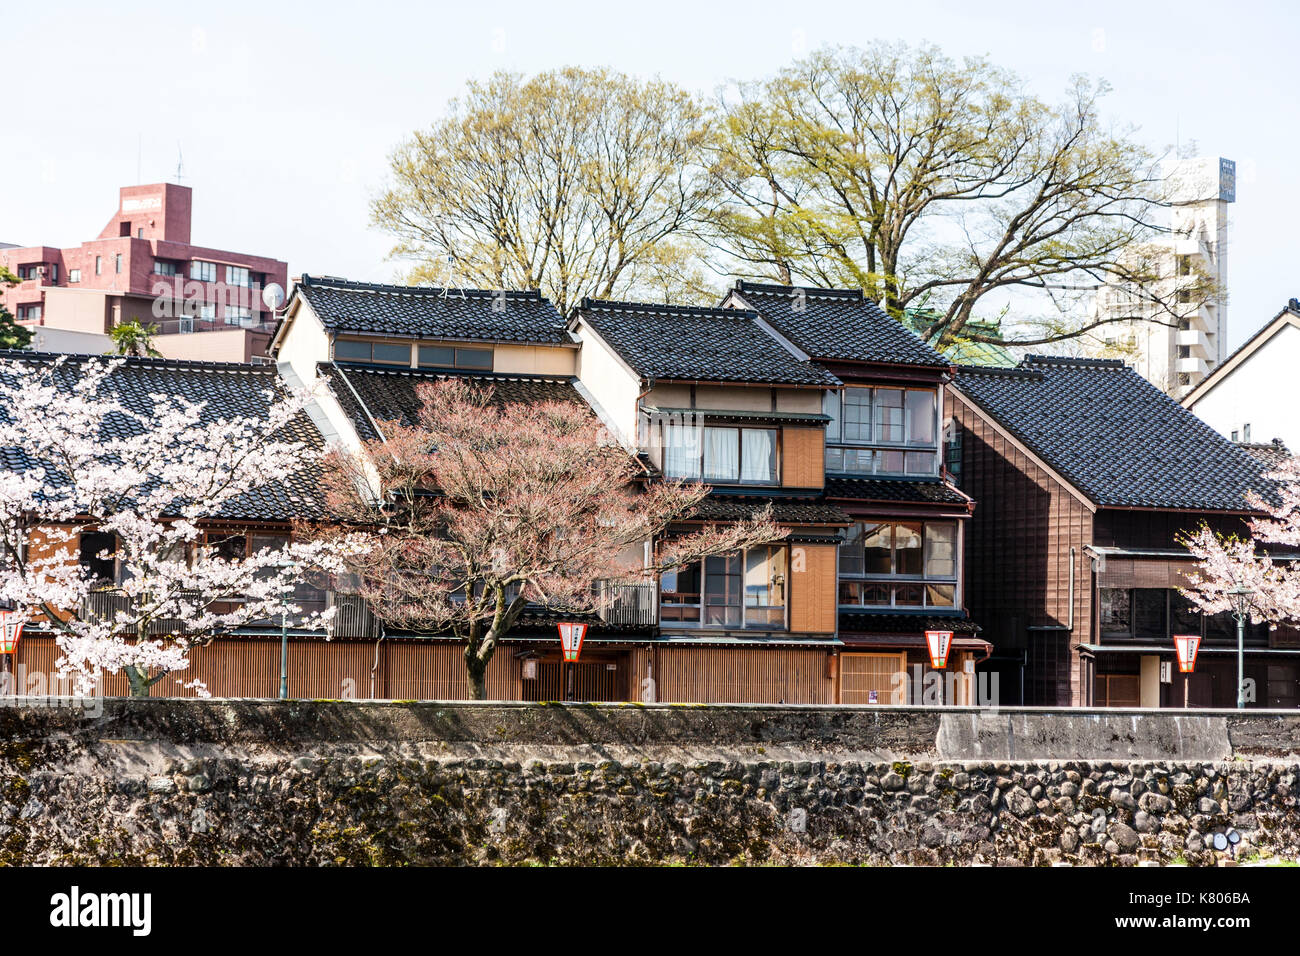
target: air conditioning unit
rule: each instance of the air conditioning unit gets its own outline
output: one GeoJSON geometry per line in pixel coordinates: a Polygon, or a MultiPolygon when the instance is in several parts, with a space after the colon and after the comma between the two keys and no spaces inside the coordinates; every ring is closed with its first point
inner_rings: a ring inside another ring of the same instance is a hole
{"type": "Polygon", "coordinates": [[[193,317],[182,317],[178,319],[178,331],[181,333],[190,333],[194,332],[194,321],[193,317]]]}

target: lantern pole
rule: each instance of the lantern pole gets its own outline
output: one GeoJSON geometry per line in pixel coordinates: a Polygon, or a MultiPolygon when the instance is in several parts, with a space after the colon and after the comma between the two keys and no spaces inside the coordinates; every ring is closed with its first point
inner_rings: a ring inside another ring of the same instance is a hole
{"type": "Polygon", "coordinates": [[[1245,622],[1251,607],[1251,598],[1254,592],[1250,588],[1240,585],[1228,593],[1232,596],[1233,610],[1237,626],[1237,708],[1242,710],[1246,708],[1244,666],[1244,636],[1245,622]]]}

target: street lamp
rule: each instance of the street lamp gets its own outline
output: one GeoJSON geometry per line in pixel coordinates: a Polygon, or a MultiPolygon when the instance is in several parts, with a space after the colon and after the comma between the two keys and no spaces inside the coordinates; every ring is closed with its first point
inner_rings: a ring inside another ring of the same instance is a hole
{"type": "Polygon", "coordinates": [[[1237,697],[1237,709],[1244,709],[1246,705],[1245,694],[1244,661],[1244,639],[1245,623],[1252,605],[1253,590],[1243,585],[1239,586],[1228,592],[1231,597],[1233,612],[1237,625],[1238,652],[1237,657],[1238,684],[1237,697]]]}
{"type": "Polygon", "coordinates": [[[280,671],[280,682],[279,699],[288,700],[287,651],[287,589],[282,587],[281,592],[281,648],[280,671]]]}

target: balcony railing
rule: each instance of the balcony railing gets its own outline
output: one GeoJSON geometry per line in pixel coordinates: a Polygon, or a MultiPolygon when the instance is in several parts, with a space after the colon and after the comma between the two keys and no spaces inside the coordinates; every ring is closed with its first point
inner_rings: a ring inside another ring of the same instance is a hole
{"type": "Polygon", "coordinates": [[[598,584],[599,603],[598,614],[603,622],[614,625],[635,626],[654,626],[657,621],[657,597],[655,584],[648,582],[621,582],[603,581],[598,584]]]}
{"type": "Polygon", "coordinates": [[[255,319],[245,319],[230,324],[221,319],[211,319],[195,317],[181,317],[179,318],[153,320],[148,323],[155,327],[157,335],[165,335],[225,331],[243,329],[248,331],[268,333],[274,330],[276,324],[255,319]]]}
{"type": "MultiPolygon", "coordinates": [[[[345,623],[343,627],[330,630],[339,636],[360,637],[377,634],[377,623],[369,631],[363,628],[374,619],[366,608],[363,614],[356,611],[353,603],[361,600],[354,595],[341,595],[303,585],[295,589],[288,600],[301,609],[299,613],[288,617],[285,623],[290,627],[298,626],[302,615],[321,611],[337,603],[341,608],[339,614],[345,623]]],[[[80,602],[77,615],[87,621],[112,621],[118,613],[131,614],[134,599],[119,589],[110,588],[89,593],[80,602]]],[[[192,633],[186,622],[178,619],[158,619],[150,622],[147,633],[152,635],[192,633]]],[[[216,614],[230,613],[243,604],[243,600],[238,594],[212,600],[208,607],[216,614]]],[[[246,626],[256,628],[280,627],[281,621],[278,614],[266,618],[249,621],[246,626]]],[[[198,591],[181,595],[186,598],[198,598],[198,591]]]]}
{"type": "Polygon", "coordinates": [[[380,621],[373,613],[368,603],[360,595],[335,592],[327,592],[328,607],[338,608],[328,628],[329,636],[336,638],[375,638],[379,636],[381,627],[380,621]]]}
{"type": "MultiPolygon", "coordinates": [[[[91,592],[82,598],[77,615],[84,620],[97,622],[114,620],[118,613],[132,613],[133,598],[119,590],[111,589],[91,592]]],[[[185,622],[178,619],[158,619],[150,622],[147,633],[151,635],[178,634],[189,634],[189,629],[185,622]]],[[[197,592],[186,596],[197,597],[197,592]]]]}

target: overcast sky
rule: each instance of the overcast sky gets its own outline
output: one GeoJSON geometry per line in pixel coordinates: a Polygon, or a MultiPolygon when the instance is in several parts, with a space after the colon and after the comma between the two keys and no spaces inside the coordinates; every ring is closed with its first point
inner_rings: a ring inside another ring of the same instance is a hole
{"type": "Polygon", "coordinates": [[[183,183],[194,188],[194,242],[286,259],[291,270],[389,282],[399,265],[385,259],[391,241],[368,227],[368,202],[384,183],[387,154],[402,137],[434,120],[467,80],[504,68],[527,72],[565,65],[605,65],[707,91],[731,79],[767,75],[799,53],[827,43],[864,43],[874,38],[935,42],[951,55],[984,54],[1021,74],[1035,93],[1055,99],[1074,72],[1103,77],[1115,88],[1107,100],[1110,115],[1139,127],[1138,136],[1155,149],[1195,140],[1201,154],[1227,156],[1238,163],[1238,201],[1232,209],[1229,258],[1229,346],[1235,346],[1300,292],[1295,268],[1300,197],[1300,142],[1293,49],[1300,17],[1289,3],[1046,3],[804,2],[507,3],[496,0],[443,4],[227,2],[200,6],[119,2],[30,4],[0,27],[9,92],[0,145],[0,241],[67,246],[93,237],[114,213],[119,185],[173,179],[183,152],[183,183]]]}

